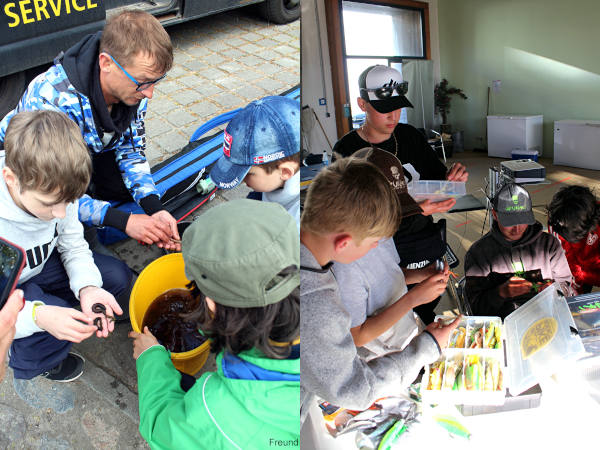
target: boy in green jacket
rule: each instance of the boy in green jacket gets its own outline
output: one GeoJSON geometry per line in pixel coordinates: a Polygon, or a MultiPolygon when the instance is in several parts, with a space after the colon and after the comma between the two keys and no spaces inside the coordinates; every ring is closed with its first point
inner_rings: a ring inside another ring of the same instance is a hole
{"type": "Polygon", "coordinates": [[[261,449],[280,446],[299,448],[300,371],[299,326],[299,248],[297,224],[280,204],[242,199],[230,201],[211,209],[198,218],[184,233],[182,245],[186,276],[191,282],[189,286],[199,301],[198,309],[182,319],[196,321],[199,327],[211,340],[211,350],[218,353],[216,359],[217,371],[204,373],[187,392],[182,388],[181,375],[172,364],[169,353],[145,327],[144,333],[132,333],[138,376],[140,432],[153,449],[261,449]]]}

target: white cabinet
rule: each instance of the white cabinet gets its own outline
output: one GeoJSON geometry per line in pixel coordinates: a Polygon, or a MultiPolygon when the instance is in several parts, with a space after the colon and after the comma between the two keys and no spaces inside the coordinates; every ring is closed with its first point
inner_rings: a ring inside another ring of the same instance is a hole
{"type": "Polygon", "coordinates": [[[488,156],[510,159],[513,150],[521,151],[524,150],[536,150],[541,157],[543,146],[542,137],[543,115],[499,115],[497,116],[487,116],[488,138],[488,156]]]}
{"type": "Polygon", "coordinates": [[[554,164],[591,169],[600,170],[600,121],[564,120],[554,122],[554,164]]]}

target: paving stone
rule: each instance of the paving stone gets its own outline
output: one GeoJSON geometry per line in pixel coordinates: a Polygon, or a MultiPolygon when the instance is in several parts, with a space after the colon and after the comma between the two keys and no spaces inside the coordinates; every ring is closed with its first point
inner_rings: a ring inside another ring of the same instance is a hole
{"type": "Polygon", "coordinates": [[[270,48],[279,45],[279,42],[276,41],[271,39],[261,39],[263,40],[256,41],[255,44],[261,47],[265,47],[270,48]]]}
{"type": "Polygon", "coordinates": [[[211,96],[223,92],[223,88],[217,85],[212,82],[203,81],[203,82],[195,87],[194,90],[200,94],[203,98],[211,96]]]}
{"type": "Polygon", "coordinates": [[[147,120],[145,121],[146,129],[146,133],[152,134],[153,136],[157,136],[166,132],[170,130],[171,127],[168,125],[164,119],[164,115],[160,115],[147,120]]]}
{"type": "Polygon", "coordinates": [[[251,43],[248,43],[237,48],[252,55],[253,54],[261,50],[263,48],[262,47],[255,45],[251,43]]]}
{"type": "Polygon", "coordinates": [[[156,90],[161,94],[167,95],[176,92],[181,89],[181,85],[174,79],[169,78],[161,82],[156,85],[156,90]]]}
{"type": "Polygon", "coordinates": [[[228,44],[224,42],[219,40],[215,40],[215,41],[206,42],[205,47],[213,51],[213,52],[217,52],[224,51],[230,48],[228,44]]]}
{"type": "Polygon", "coordinates": [[[259,86],[263,89],[270,92],[274,92],[278,93],[284,89],[285,85],[285,84],[279,81],[267,78],[265,79],[256,81],[255,84],[259,86]]]}
{"type": "Polygon", "coordinates": [[[274,48],[272,49],[281,54],[288,55],[293,54],[298,52],[298,49],[291,46],[285,45],[281,46],[281,45],[274,48]]]}
{"type": "Polygon", "coordinates": [[[256,33],[250,32],[251,33],[246,33],[241,35],[240,38],[244,39],[251,42],[257,41],[264,38],[265,37],[261,35],[256,33]]]}
{"type": "Polygon", "coordinates": [[[230,93],[226,94],[220,94],[212,98],[218,104],[225,108],[233,109],[240,106],[244,103],[244,99],[230,93]]]}
{"type": "Polygon", "coordinates": [[[202,71],[206,69],[208,65],[202,60],[200,59],[191,59],[182,63],[182,65],[193,73],[197,73],[202,71]]]}
{"type": "Polygon", "coordinates": [[[206,47],[203,45],[197,45],[187,50],[188,54],[195,58],[201,58],[206,56],[212,54],[211,50],[206,47]]]}
{"type": "Polygon", "coordinates": [[[238,60],[244,64],[251,66],[257,66],[264,63],[264,60],[255,56],[251,55],[245,57],[243,57],[238,60]]]}
{"type": "Polygon", "coordinates": [[[178,110],[166,115],[165,118],[169,123],[178,128],[187,125],[191,122],[195,120],[194,116],[185,110],[178,110]]]}
{"type": "Polygon", "coordinates": [[[206,81],[196,75],[188,75],[188,76],[178,79],[178,83],[182,85],[190,88],[194,88],[206,81]]]}
{"type": "MultiPolygon", "coordinates": [[[[235,37],[237,38],[228,39],[228,45],[233,48],[236,48],[248,43],[248,41],[238,38],[240,37],[235,37]]],[[[227,50],[224,50],[226,51],[220,52],[223,54],[227,53],[227,50]]]]}
{"type": "Polygon", "coordinates": [[[273,61],[273,60],[281,58],[282,56],[281,54],[269,49],[266,49],[256,53],[255,52],[255,56],[259,57],[269,62],[273,61]]]}
{"type": "Polygon", "coordinates": [[[276,63],[284,67],[288,68],[297,67],[298,65],[298,61],[294,59],[287,57],[276,60],[276,63]]]}
{"type": "Polygon", "coordinates": [[[159,145],[169,152],[172,152],[176,153],[178,151],[189,142],[189,136],[185,136],[177,130],[174,130],[169,132],[155,138],[155,139],[159,145]]]}
{"type": "MultiPolygon", "coordinates": [[[[169,98],[163,98],[156,96],[149,102],[148,109],[147,117],[149,118],[157,115],[163,114],[177,108],[177,104],[169,98]]],[[[152,135],[146,137],[150,139],[152,135]]]]}
{"type": "Polygon", "coordinates": [[[248,102],[264,97],[268,95],[266,91],[262,88],[255,86],[249,85],[241,88],[236,90],[236,94],[245,98],[248,102]]]}
{"type": "Polygon", "coordinates": [[[234,60],[243,56],[245,56],[245,53],[239,50],[232,48],[221,53],[224,57],[225,58],[229,60],[234,60]]]}
{"type": "Polygon", "coordinates": [[[178,92],[172,95],[171,98],[181,105],[188,105],[195,102],[200,100],[202,97],[198,92],[192,89],[183,89],[178,92]]]}

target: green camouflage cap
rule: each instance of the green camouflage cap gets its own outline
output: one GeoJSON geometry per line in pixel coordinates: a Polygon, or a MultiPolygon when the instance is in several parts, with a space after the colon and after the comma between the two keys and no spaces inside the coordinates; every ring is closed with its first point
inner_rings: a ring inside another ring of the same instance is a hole
{"type": "Polygon", "coordinates": [[[185,273],[187,278],[195,281],[201,291],[217,303],[227,306],[242,308],[260,307],[279,302],[290,294],[300,284],[299,269],[299,238],[297,225],[293,217],[279,204],[245,199],[239,199],[230,201],[212,208],[195,220],[184,233],[182,241],[182,251],[185,264],[185,273]],[[283,275],[278,275],[290,266],[294,269],[283,275]]]}

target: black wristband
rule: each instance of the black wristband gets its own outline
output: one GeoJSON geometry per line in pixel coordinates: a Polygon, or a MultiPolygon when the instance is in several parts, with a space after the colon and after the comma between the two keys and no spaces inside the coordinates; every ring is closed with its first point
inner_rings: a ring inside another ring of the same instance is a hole
{"type": "Polygon", "coordinates": [[[114,227],[122,231],[125,231],[130,214],[113,207],[109,207],[104,217],[102,225],[114,227]]]}
{"type": "Polygon", "coordinates": [[[152,215],[157,212],[165,209],[160,199],[157,195],[149,195],[140,200],[139,204],[147,215],[152,215]]]}

